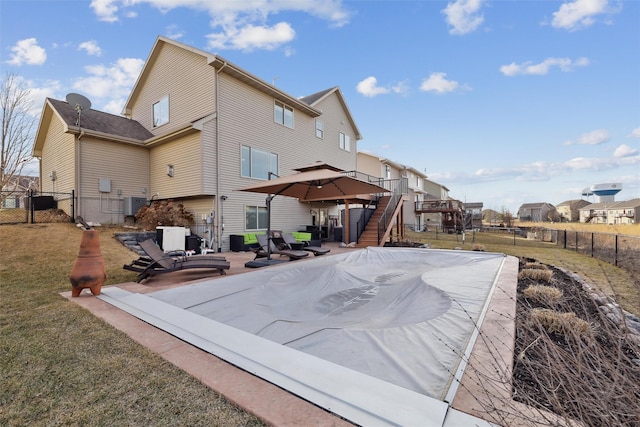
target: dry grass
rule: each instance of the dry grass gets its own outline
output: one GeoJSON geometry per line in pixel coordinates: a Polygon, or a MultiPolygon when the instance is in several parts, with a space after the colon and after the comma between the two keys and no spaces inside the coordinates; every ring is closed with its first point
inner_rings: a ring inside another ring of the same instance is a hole
{"type": "Polygon", "coordinates": [[[614,225],[602,224],[580,223],[573,222],[569,223],[534,222],[523,222],[521,223],[516,223],[514,226],[532,228],[547,228],[559,230],[580,231],[598,233],[620,234],[636,236],[640,236],[640,224],[618,224],[614,225]]]}
{"type": "Polygon", "coordinates": [[[539,281],[549,282],[553,276],[553,272],[549,270],[536,268],[533,269],[529,268],[521,269],[518,276],[519,279],[525,278],[529,278],[534,280],[539,281]]]}
{"type": "Polygon", "coordinates": [[[559,289],[554,287],[542,285],[533,285],[526,288],[523,292],[524,297],[530,300],[536,301],[543,304],[547,306],[551,306],[555,305],[561,301],[563,297],[563,292],[559,289]]]}
{"type": "MultiPolygon", "coordinates": [[[[71,224],[0,225],[0,369],[2,376],[0,387],[0,426],[82,425],[225,426],[259,426],[261,422],[233,405],[204,385],[82,308],[61,297],[58,293],[72,289],[68,277],[76,258],[82,232],[71,224]]],[[[121,267],[132,259],[131,253],[111,236],[119,229],[104,228],[100,230],[101,251],[107,267],[108,284],[128,281],[132,276],[121,267]]]]}
{"type": "Polygon", "coordinates": [[[583,336],[590,335],[591,330],[589,323],[584,320],[577,317],[575,313],[571,312],[559,312],[554,310],[543,308],[536,308],[530,311],[530,315],[534,323],[539,325],[547,331],[547,333],[556,333],[564,335],[571,334],[576,334],[579,336],[583,336]]]}

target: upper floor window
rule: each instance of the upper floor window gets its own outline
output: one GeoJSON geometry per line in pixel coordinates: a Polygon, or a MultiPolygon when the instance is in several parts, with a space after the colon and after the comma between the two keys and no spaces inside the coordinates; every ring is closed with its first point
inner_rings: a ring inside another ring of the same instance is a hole
{"type": "Polygon", "coordinates": [[[157,102],[153,104],[153,126],[157,127],[169,122],[169,97],[165,96],[157,102]]]}
{"type": "Polygon", "coordinates": [[[246,146],[241,146],[241,173],[243,177],[248,177],[264,179],[269,179],[269,171],[277,175],[278,173],[278,156],[277,154],[264,151],[246,146]]]}
{"type": "Polygon", "coordinates": [[[316,125],[316,137],[322,139],[324,138],[324,126],[322,121],[321,120],[317,120],[315,121],[316,125]]]}
{"type": "Polygon", "coordinates": [[[385,177],[386,179],[390,179],[391,177],[391,167],[389,165],[385,165],[385,177]]]}
{"type": "Polygon", "coordinates": [[[339,135],[339,148],[346,151],[350,151],[350,137],[344,133],[340,132],[339,135]]]}
{"type": "Polygon", "coordinates": [[[278,101],[275,101],[274,106],[274,121],[287,127],[292,128],[294,127],[294,116],[292,108],[278,101]]]}

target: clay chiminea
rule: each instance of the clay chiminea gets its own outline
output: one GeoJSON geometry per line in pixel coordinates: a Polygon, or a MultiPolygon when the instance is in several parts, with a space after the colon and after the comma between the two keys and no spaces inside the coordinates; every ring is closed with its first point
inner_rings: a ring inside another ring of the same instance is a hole
{"type": "Polygon", "coordinates": [[[83,224],[84,228],[78,255],[70,276],[70,280],[72,285],[72,297],[78,297],[84,288],[89,288],[92,294],[98,296],[101,292],[101,286],[107,279],[104,260],[101,254],[99,238],[99,232],[87,225],[81,217],[77,219],[83,224]]]}

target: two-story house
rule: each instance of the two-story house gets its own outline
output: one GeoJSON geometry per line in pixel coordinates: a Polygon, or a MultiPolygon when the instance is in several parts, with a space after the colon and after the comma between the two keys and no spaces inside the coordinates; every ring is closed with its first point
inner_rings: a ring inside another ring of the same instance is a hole
{"type": "Polygon", "coordinates": [[[526,221],[537,222],[550,221],[557,215],[555,206],[546,202],[540,202],[536,203],[526,203],[520,206],[518,213],[518,219],[522,222],[526,221]]]}
{"type": "Polygon", "coordinates": [[[570,222],[574,222],[579,220],[580,216],[580,209],[590,204],[587,200],[581,199],[575,200],[568,200],[561,203],[556,206],[557,211],[561,221],[570,222]]]}
{"type": "MultiPolygon", "coordinates": [[[[295,169],[318,160],[344,171],[356,170],[357,143],[361,136],[340,89],[334,87],[303,98],[296,98],[221,57],[164,37],[158,37],[126,102],[122,117],[87,108],[80,110],[67,102],[51,99],[45,100],[32,154],[40,160],[41,191],[75,191],[75,213],[88,221],[118,225],[149,200],[175,199],[193,213],[198,222],[212,217],[217,248],[229,249],[229,234],[266,229],[266,208],[265,195],[234,191],[260,180],[268,180],[271,174],[290,175],[295,169]]],[[[271,219],[273,229],[292,230],[336,216],[323,203],[302,203],[293,198],[281,197],[273,201],[271,219]]]]}

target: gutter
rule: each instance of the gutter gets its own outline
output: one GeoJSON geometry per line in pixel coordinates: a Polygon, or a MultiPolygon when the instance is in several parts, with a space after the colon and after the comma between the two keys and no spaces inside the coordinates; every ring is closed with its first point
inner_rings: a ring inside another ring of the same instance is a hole
{"type": "MultiPolygon", "coordinates": [[[[215,79],[215,98],[216,120],[216,190],[215,209],[218,214],[221,206],[220,199],[220,123],[219,100],[219,80],[221,71],[227,66],[227,62],[224,60],[222,66],[216,70],[215,79]]],[[[218,218],[217,223],[217,228],[216,232],[217,236],[217,251],[221,252],[223,225],[221,215],[217,215],[218,218]]]]}

